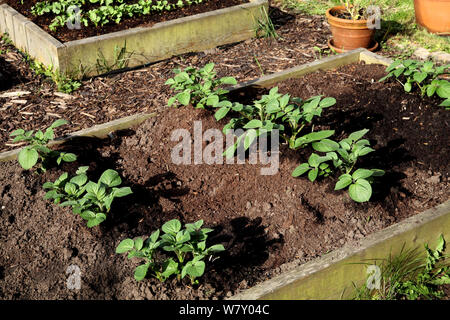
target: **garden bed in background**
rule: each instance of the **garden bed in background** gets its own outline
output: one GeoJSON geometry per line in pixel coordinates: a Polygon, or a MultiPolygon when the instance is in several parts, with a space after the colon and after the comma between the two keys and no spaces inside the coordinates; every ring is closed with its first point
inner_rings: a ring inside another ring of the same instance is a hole
{"type": "MultiPolygon", "coordinates": [[[[120,132],[105,140],[86,138],[71,142],[62,147],[80,155],[77,161],[39,176],[22,170],[16,162],[0,163],[0,175],[5,178],[0,185],[0,240],[5,244],[0,247],[0,297],[8,299],[127,299],[136,298],[159,299],[221,299],[232,295],[293,267],[311,260],[346,244],[351,245],[370,234],[443,202],[449,198],[448,138],[446,132],[450,115],[433,100],[404,92],[402,86],[395,82],[377,83],[385,73],[382,65],[352,64],[328,71],[320,71],[295,79],[278,82],[279,90],[304,99],[319,94],[336,97],[337,103],[324,111],[317,123],[317,129],[335,129],[337,138],[363,128],[371,129],[367,135],[376,151],[364,157],[361,167],[385,169],[386,173],[373,187],[374,193],[370,202],[361,204],[353,202],[344,191],[333,191],[334,177],[312,183],[305,178],[291,178],[292,169],[307,159],[308,150],[292,151],[281,145],[279,172],[272,176],[260,176],[262,165],[240,164],[208,165],[175,165],[170,161],[172,149],[178,143],[170,140],[173,129],[185,129],[193,133],[194,121],[201,121],[203,132],[210,128],[221,129],[226,120],[216,122],[211,111],[183,107],[178,109],[166,108],[137,128],[120,132]],[[199,287],[182,286],[171,280],[163,284],[152,278],[136,283],[131,274],[136,263],[114,253],[116,245],[125,238],[146,235],[174,217],[186,223],[204,219],[206,226],[215,228],[209,243],[223,243],[227,251],[209,265],[199,287]],[[44,200],[43,182],[56,179],[63,171],[74,172],[79,165],[90,165],[90,179],[95,179],[106,167],[117,170],[134,193],[117,202],[105,222],[96,228],[88,229],[81,218],[44,200]],[[65,269],[72,264],[79,265],[82,273],[82,291],[67,291],[65,269]]],[[[265,89],[245,90],[243,96],[237,92],[232,94],[243,100],[263,94],[265,89]]],[[[160,102],[168,99],[163,93],[160,102]]]]}
{"type": "MultiPolygon", "coordinates": [[[[70,30],[64,25],[56,30],[56,34],[60,37],[67,34],[78,35],[75,40],[65,41],[60,41],[41,27],[48,30],[41,22],[40,27],[25,16],[18,12],[7,4],[0,5],[0,32],[8,34],[16,47],[26,53],[35,60],[56,72],[68,75],[72,78],[83,78],[106,73],[116,70],[143,65],[149,63],[166,59],[173,56],[189,52],[196,52],[214,48],[218,46],[248,39],[254,36],[259,22],[264,22],[267,18],[264,12],[268,10],[268,0],[251,0],[247,1],[229,0],[220,5],[218,1],[211,1],[175,10],[180,15],[174,15],[170,12],[145,16],[149,24],[140,26],[144,20],[138,17],[130,18],[139,20],[140,24],[134,27],[127,26],[127,19],[115,29],[110,30],[107,23],[104,27],[94,28],[82,25],[80,30],[70,30]],[[205,11],[198,12],[191,8],[203,7],[205,11]],[[156,21],[149,17],[159,17],[156,21]],[[155,23],[158,19],[163,21],[155,23]]],[[[23,8],[25,15],[30,15],[29,10],[23,8]]],[[[26,2],[29,7],[35,2],[26,2]]]]}
{"type": "MultiPolygon", "coordinates": [[[[112,23],[102,26],[95,27],[93,24],[86,27],[82,26],[80,30],[71,30],[64,27],[60,28],[55,31],[50,30],[48,26],[51,24],[52,17],[49,13],[41,16],[36,16],[31,13],[31,8],[37,3],[44,0],[26,0],[22,1],[10,0],[3,1],[25,16],[54,37],[62,42],[66,42],[109,33],[136,27],[150,27],[156,23],[161,22],[168,21],[179,18],[216,10],[250,2],[247,0],[209,0],[199,4],[195,4],[172,11],[162,13],[138,16],[126,18],[119,24],[112,23]]],[[[172,3],[177,1],[169,0],[172,3]]],[[[90,5],[92,8],[94,5],[90,5]]]]}

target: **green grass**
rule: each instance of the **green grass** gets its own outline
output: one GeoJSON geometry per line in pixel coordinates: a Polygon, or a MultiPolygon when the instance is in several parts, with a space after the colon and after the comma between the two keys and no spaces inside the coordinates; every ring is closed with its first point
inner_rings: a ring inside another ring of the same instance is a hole
{"type": "MultiPolygon", "coordinates": [[[[412,43],[418,46],[426,48],[432,51],[439,51],[450,52],[450,37],[437,36],[417,27],[415,20],[414,4],[414,0],[359,0],[364,6],[372,4],[380,7],[382,12],[382,29],[377,31],[376,36],[377,40],[382,44],[399,43],[399,44],[412,43]]],[[[277,0],[276,3],[280,4],[282,8],[288,9],[313,15],[324,15],[327,9],[335,5],[339,4],[339,0],[277,0]]]]}
{"type": "Polygon", "coordinates": [[[425,243],[425,252],[418,251],[418,248],[406,249],[404,245],[399,254],[393,255],[390,253],[388,257],[384,259],[374,259],[373,263],[364,262],[360,264],[373,265],[378,265],[379,269],[379,288],[368,288],[367,283],[374,284],[372,281],[377,277],[376,273],[368,276],[366,283],[359,286],[353,283],[355,300],[395,300],[440,299],[444,297],[441,285],[450,284],[450,263],[448,255],[444,255],[445,247],[445,240],[441,234],[434,250],[430,248],[425,243]]]}

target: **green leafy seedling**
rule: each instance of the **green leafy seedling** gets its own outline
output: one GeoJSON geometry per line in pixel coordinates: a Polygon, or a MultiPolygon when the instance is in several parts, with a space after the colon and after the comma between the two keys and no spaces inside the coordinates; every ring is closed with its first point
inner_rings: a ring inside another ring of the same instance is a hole
{"type": "Polygon", "coordinates": [[[60,119],[54,122],[44,131],[38,130],[35,134],[33,130],[26,131],[23,129],[17,129],[10,133],[10,137],[14,137],[13,141],[14,143],[23,141],[29,144],[21,150],[18,155],[18,161],[24,170],[29,170],[36,165],[39,159],[41,159],[41,170],[46,171],[47,167],[52,159],[56,159],[58,166],[62,161],[67,162],[72,162],[77,159],[76,155],[72,153],[68,153],[52,150],[46,146],[49,142],[55,138],[54,129],[68,123],[66,120],[60,119]]]}
{"type": "Polygon", "coordinates": [[[70,179],[68,173],[64,173],[54,182],[46,182],[42,188],[50,190],[44,196],[45,200],[53,199],[54,203],[63,206],[71,206],[74,214],[79,214],[83,219],[87,220],[87,226],[92,227],[96,226],[103,222],[106,218],[106,214],[110,211],[113,200],[133,193],[129,187],[124,187],[118,188],[122,181],[118,173],[114,170],[108,169],[102,174],[97,183],[89,180],[86,174],[88,167],[80,167],[77,171],[75,176],[70,179]]]}
{"type": "Polygon", "coordinates": [[[207,228],[201,228],[203,224],[203,219],[191,224],[186,224],[184,230],[179,220],[174,219],[165,223],[161,229],[163,233],[161,234],[159,229],[152,233],[144,242],[143,238],[131,239],[126,239],[120,242],[115,253],[128,253],[128,258],[130,259],[135,257],[144,259],[144,263],[137,267],[134,273],[134,277],[137,281],[141,281],[148,275],[152,276],[161,281],[164,281],[174,274],[179,281],[188,276],[193,284],[198,284],[198,278],[205,273],[205,258],[225,250],[222,244],[214,245],[208,248],[206,246],[207,234],[214,230],[207,228]]]}

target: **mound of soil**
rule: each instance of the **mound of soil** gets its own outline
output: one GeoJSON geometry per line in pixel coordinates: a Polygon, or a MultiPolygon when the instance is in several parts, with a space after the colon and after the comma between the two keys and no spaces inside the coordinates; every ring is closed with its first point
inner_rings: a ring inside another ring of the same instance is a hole
{"type": "MultiPolygon", "coordinates": [[[[176,165],[171,161],[172,148],[180,142],[171,139],[174,129],[185,129],[194,136],[194,121],[201,121],[202,132],[214,128],[221,129],[227,120],[216,123],[212,111],[186,107],[175,109],[167,108],[134,130],[118,132],[108,140],[81,139],[63,147],[79,155],[77,162],[53,169],[42,175],[25,172],[14,162],[0,164],[0,174],[3,178],[0,184],[0,297],[4,299],[222,299],[339,247],[356,244],[364,236],[445,201],[449,198],[447,126],[450,114],[437,106],[438,101],[421,99],[417,94],[406,94],[398,83],[377,83],[384,74],[384,66],[357,64],[325,72],[317,72],[296,80],[289,80],[279,84],[280,91],[304,98],[319,94],[336,97],[338,104],[327,109],[316,123],[317,129],[336,128],[336,139],[362,128],[371,129],[367,135],[377,151],[365,156],[360,167],[385,169],[387,174],[374,185],[374,194],[370,203],[354,203],[344,191],[333,191],[336,177],[324,179],[312,183],[306,178],[291,178],[291,171],[309,156],[310,150],[291,151],[284,144],[280,148],[280,161],[278,173],[266,176],[259,174],[263,164],[206,164],[176,165]],[[206,226],[214,228],[208,243],[222,243],[227,249],[217,260],[209,263],[199,286],[192,287],[172,280],[162,284],[152,278],[137,283],[133,278],[133,269],[139,262],[114,253],[115,247],[123,238],[147,235],[173,217],[187,223],[203,219],[206,226]],[[43,199],[42,183],[55,179],[64,171],[74,172],[79,165],[90,165],[89,177],[96,180],[106,168],[118,169],[126,186],[130,186],[134,194],[116,201],[106,221],[99,227],[88,229],[80,217],[43,199]],[[80,267],[82,283],[80,291],[66,288],[67,269],[71,264],[80,267]]],[[[203,150],[211,141],[202,141],[203,150]]]]}

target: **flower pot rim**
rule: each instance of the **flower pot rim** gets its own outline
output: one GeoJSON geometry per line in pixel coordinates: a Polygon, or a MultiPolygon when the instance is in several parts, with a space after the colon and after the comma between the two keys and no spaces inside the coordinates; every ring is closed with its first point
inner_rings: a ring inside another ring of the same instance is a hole
{"type": "Polygon", "coordinates": [[[346,24],[350,26],[351,25],[363,25],[361,24],[367,25],[367,19],[362,20],[344,19],[336,17],[331,14],[332,11],[346,11],[346,10],[345,6],[336,6],[329,8],[326,12],[326,16],[329,21],[334,21],[340,23],[346,24]]]}

